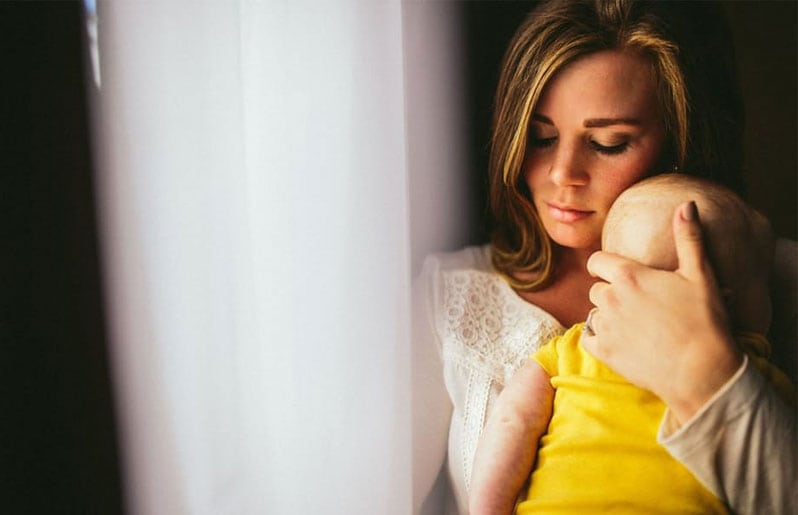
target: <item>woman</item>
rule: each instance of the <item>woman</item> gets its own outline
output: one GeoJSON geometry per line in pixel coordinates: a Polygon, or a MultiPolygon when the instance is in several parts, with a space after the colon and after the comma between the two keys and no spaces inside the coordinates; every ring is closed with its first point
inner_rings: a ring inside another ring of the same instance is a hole
{"type": "Polygon", "coordinates": [[[592,320],[596,335],[588,349],[629,380],[656,393],[670,407],[661,429],[668,449],[735,511],[748,512],[769,498],[776,513],[789,501],[783,493],[794,477],[794,463],[787,452],[763,485],[770,454],[781,443],[794,446],[794,416],[776,400],[734,346],[710,271],[704,265],[697,220],[677,224],[682,268],[675,273],[657,272],[605,253],[598,253],[602,223],[609,206],[624,189],[646,176],[679,169],[700,174],[740,190],[742,122],[728,38],[716,7],[702,3],[685,6],[656,2],[560,0],[542,4],[520,26],[505,55],[496,96],[490,168],[490,206],[494,225],[491,245],[428,258],[415,289],[414,427],[416,509],[431,513],[443,512],[427,494],[436,478],[451,490],[447,512],[465,513],[473,456],[485,418],[505,381],[532,351],[571,324],[585,319],[594,304],[599,308],[592,320]],[[757,400],[742,419],[760,424],[752,437],[726,418],[728,390],[742,390],[734,395],[757,400]],[[634,321],[643,336],[627,347],[617,331],[634,321]],[[774,442],[763,446],[739,444],[743,437],[774,442]],[[731,437],[704,442],[721,427],[731,437]],[[774,426],[765,436],[761,423],[764,416],[774,426]]]}

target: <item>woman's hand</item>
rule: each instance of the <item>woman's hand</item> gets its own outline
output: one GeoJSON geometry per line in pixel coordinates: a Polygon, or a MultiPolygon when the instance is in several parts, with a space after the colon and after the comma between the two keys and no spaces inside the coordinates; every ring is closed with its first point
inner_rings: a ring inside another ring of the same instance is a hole
{"type": "Polygon", "coordinates": [[[656,394],[667,404],[679,425],[690,419],[731,377],[740,368],[742,357],[729,330],[723,302],[717,288],[711,266],[704,254],[701,229],[694,202],[680,205],[674,214],[673,227],[679,267],[673,272],[653,269],[611,253],[597,252],[590,257],[587,266],[589,273],[601,279],[590,290],[590,300],[597,308],[591,319],[594,336],[583,332],[582,342],[586,350],[631,382],[656,394]]]}

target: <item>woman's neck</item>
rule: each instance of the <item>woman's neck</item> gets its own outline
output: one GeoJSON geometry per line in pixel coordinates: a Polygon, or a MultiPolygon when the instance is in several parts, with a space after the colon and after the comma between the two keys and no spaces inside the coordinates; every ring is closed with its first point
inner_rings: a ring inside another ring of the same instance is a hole
{"type": "Polygon", "coordinates": [[[563,326],[567,327],[584,320],[589,310],[593,307],[589,300],[589,289],[597,280],[590,276],[586,268],[586,264],[589,257],[594,251],[593,249],[577,249],[555,246],[553,250],[553,257],[555,265],[554,274],[549,284],[543,289],[530,292],[518,292],[519,296],[525,300],[545,310],[557,319],[563,326]]]}
{"type": "Polygon", "coordinates": [[[555,276],[552,282],[556,282],[562,278],[572,274],[583,275],[589,277],[586,266],[588,259],[597,249],[576,249],[554,245],[552,252],[552,258],[555,264],[555,276]]]}

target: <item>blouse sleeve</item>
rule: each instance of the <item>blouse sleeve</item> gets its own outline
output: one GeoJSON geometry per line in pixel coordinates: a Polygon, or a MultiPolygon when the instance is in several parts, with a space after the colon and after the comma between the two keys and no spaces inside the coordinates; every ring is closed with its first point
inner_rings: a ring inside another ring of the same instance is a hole
{"type": "Polygon", "coordinates": [[[435,314],[439,306],[439,267],[436,257],[430,257],[425,261],[421,274],[413,281],[412,308],[412,407],[413,471],[413,514],[421,513],[422,507],[425,513],[441,513],[440,504],[443,500],[431,495],[432,489],[439,475],[446,472],[444,466],[448,445],[449,425],[453,408],[445,386],[440,340],[436,329],[435,314]]]}
{"type": "Polygon", "coordinates": [[[670,415],[667,411],[657,438],[675,458],[681,462],[712,492],[739,514],[790,514],[798,504],[798,490],[796,480],[796,462],[798,447],[796,436],[796,414],[794,409],[784,402],[747,357],[740,369],[718,393],[687,423],[670,435],[668,429],[670,415]]]}

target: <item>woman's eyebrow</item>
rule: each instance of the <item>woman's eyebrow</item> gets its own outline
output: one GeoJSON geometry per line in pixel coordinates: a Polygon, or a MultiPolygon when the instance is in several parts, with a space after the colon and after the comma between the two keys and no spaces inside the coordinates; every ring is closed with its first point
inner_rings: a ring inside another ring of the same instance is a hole
{"type": "Polygon", "coordinates": [[[641,125],[641,121],[634,118],[596,118],[592,119],[588,119],[583,122],[583,126],[587,128],[597,128],[615,125],[641,125]]]}
{"type": "MultiPolygon", "coordinates": [[[[627,118],[620,117],[616,118],[593,118],[584,120],[583,126],[587,128],[599,128],[617,125],[640,125],[642,124],[641,120],[634,118],[627,118]]],[[[544,115],[537,113],[533,113],[532,120],[543,124],[554,125],[551,119],[544,115]]]]}

